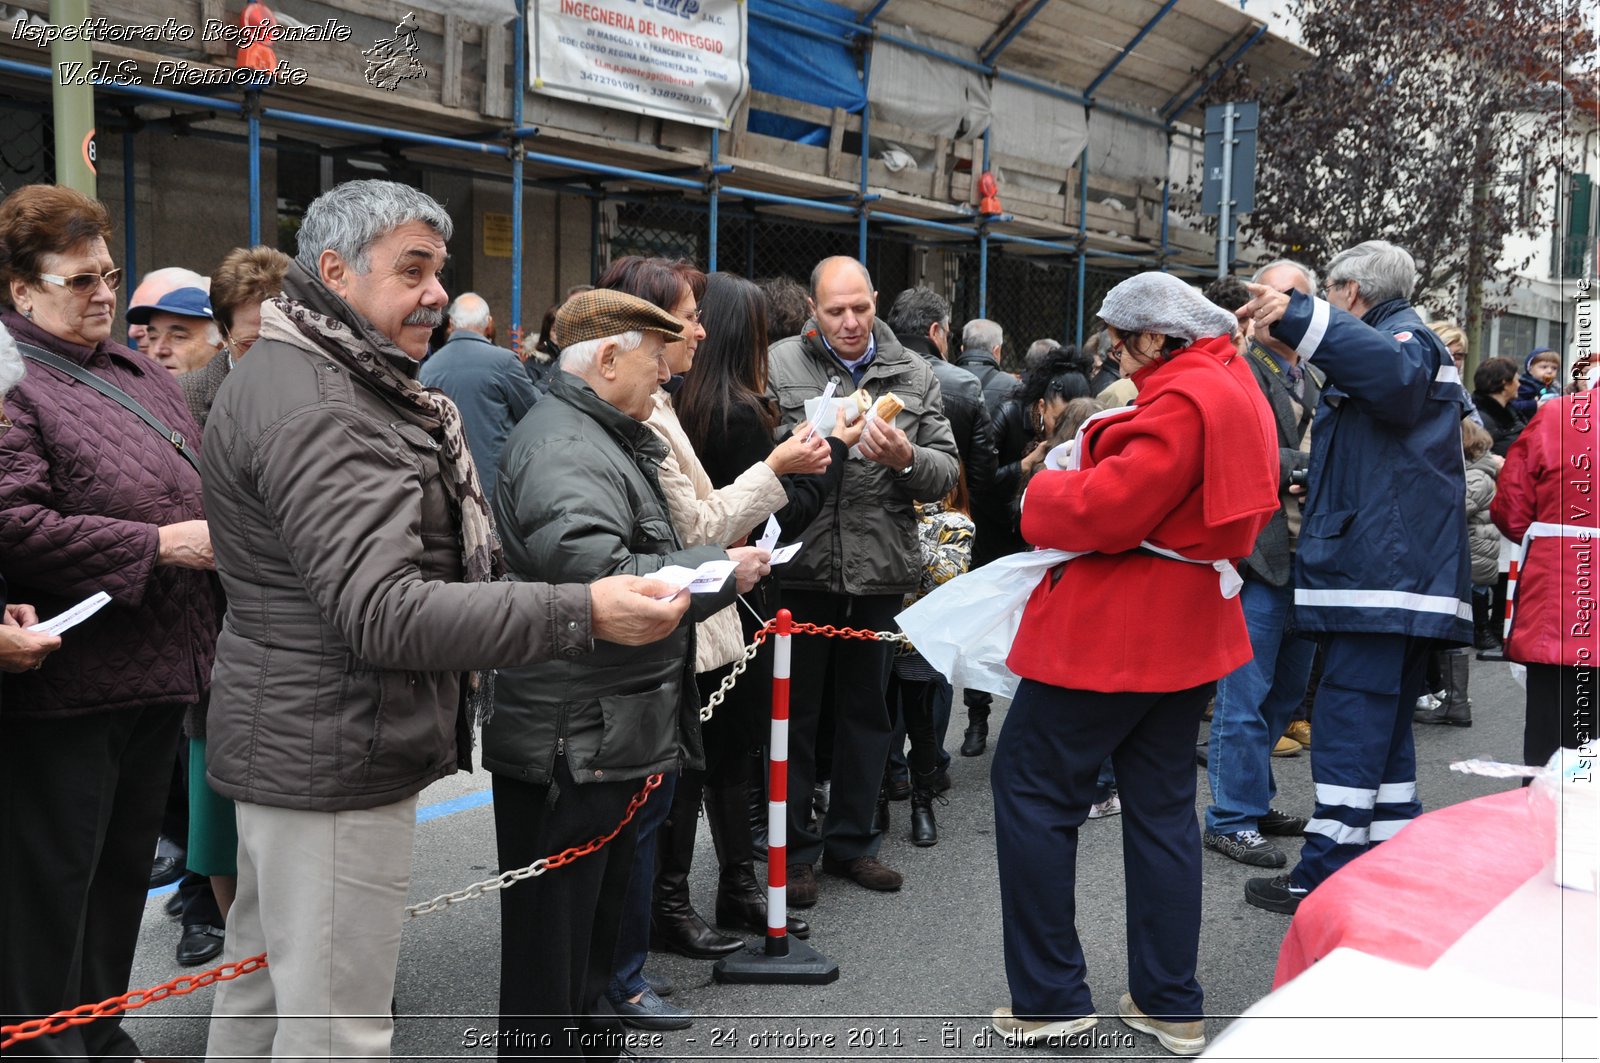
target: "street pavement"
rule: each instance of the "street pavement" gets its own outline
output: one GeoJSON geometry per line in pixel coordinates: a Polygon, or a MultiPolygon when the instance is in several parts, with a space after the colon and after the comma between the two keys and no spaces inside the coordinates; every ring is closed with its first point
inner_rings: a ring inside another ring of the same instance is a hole
{"type": "MultiPolygon", "coordinates": [[[[1071,1047],[1013,1050],[987,1034],[991,1009],[1009,1003],[1001,949],[1001,924],[987,755],[952,759],[949,804],[937,807],[941,841],[935,848],[917,849],[908,840],[908,805],[897,802],[881,857],[906,875],[898,894],[875,894],[837,877],[821,875],[821,902],[805,914],[814,929],[809,943],[839,966],[839,980],[824,986],[718,985],[707,962],[653,953],[647,970],[676,984],[672,1001],[698,1016],[688,1032],[638,1036],[636,1054],[674,1059],[967,1059],[1026,1052],[1026,1058],[1168,1058],[1153,1038],[1127,1030],[1113,1015],[1126,981],[1120,818],[1090,820],[1080,832],[1076,913],[1096,1006],[1105,1016],[1087,1039],[1071,1047]]],[[[492,895],[414,920],[405,929],[397,983],[396,1058],[450,1059],[492,1056],[499,957],[498,902],[492,895]]],[[[1199,965],[1211,1038],[1270,990],[1277,952],[1290,918],[1253,909],[1242,900],[1245,879],[1269,873],[1206,851],[1199,965]]],[[[1475,757],[1520,762],[1523,695],[1504,664],[1473,662],[1471,682],[1475,727],[1416,726],[1420,794],[1428,810],[1515,787],[1515,783],[1450,772],[1450,762],[1475,757]]],[[[488,776],[481,771],[441,781],[422,794],[411,890],[412,904],[491,876],[496,863],[488,776]]],[[[125,1021],[148,1057],[201,1057],[212,990],[203,988],[129,1014],[125,1021]]],[[[180,928],[161,911],[166,891],[156,891],[147,905],[131,986],[150,987],[187,972],[172,961],[180,928]]],[[[1303,815],[1312,811],[1310,757],[1274,759],[1281,809],[1303,815]]],[[[693,885],[700,912],[712,910],[715,862],[709,839],[702,830],[693,885]]],[[[1281,1053],[1286,1058],[1328,1058],[1321,1046],[1300,1040],[1285,1026],[1281,1053]]],[[[1172,769],[1199,771],[1197,813],[1210,800],[1203,771],[1190,762],[1172,769]]],[[[964,722],[959,696],[947,745],[955,754],[964,722]]],[[[1279,839],[1294,862],[1300,839],[1279,839]]],[[[1003,726],[1004,710],[998,705],[992,726],[1003,726]]]]}

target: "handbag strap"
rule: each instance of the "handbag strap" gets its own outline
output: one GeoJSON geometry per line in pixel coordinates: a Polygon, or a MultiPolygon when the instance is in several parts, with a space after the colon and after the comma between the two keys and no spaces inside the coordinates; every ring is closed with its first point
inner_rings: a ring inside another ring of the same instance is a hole
{"type": "Polygon", "coordinates": [[[42,348],[18,341],[17,346],[25,357],[55,369],[96,390],[137,416],[173,446],[177,452],[199,473],[199,464],[194,454],[187,446],[185,438],[180,432],[171,429],[134,398],[115,385],[87,369],[42,348]]]}

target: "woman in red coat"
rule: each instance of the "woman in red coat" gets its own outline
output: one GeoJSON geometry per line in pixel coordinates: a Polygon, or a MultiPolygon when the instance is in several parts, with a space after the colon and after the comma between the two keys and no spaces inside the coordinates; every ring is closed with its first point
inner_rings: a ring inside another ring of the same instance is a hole
{"type": "Polygon", "coordinates": [[[1190,1055],[1203,1049],[1203,996],[1195,977],[1200,919],[1201,842],[1195,814],[1195,773],[1189,768],[1201,716],[1217,680],[1251,658],[1232,560],[1244,558],[1277,506],[1278,452],[1270,411],[1231,337],[1237,322],[1191,287],[1167,274],[1146,272],[1112,288],[1099,311],[1124,372],[1140,389],[1133,406],[1092,417],[1075,442],[1076,470],[1038,473],[1023,499],[1022,533],[1034,545],[1082,553],[1042,579],[1028,604],[1008,664],[1022,679],[999,739],[992,768],[1007,975],[1013,1004],[994,1013],[1001,1034],[1027,1043],[1082,1032],[1096,1021],[1073,915],[1077,831],[1090,811],[1098,766],[1111,756],[1123,804],[1129,970],[1119,1012],[1129,1027],[1156,1035],[1168,1050],[1190,1055]]]}
{"type": "Polygon", "coordinates": [[[1596,667],[1600,662],[1600,638],[1595,630],[1600,532],[1596,434],[1599,428],[1594,390],[1547,401],[1508,451],[1490,510],[1491,519],[1503,534],[1525,546],[1505,652],[1509,659],[1527,665],[1523,763],[1542,766],[1559,747],[1579,748],[1593,742],[1595,731],[1596,667]]]}

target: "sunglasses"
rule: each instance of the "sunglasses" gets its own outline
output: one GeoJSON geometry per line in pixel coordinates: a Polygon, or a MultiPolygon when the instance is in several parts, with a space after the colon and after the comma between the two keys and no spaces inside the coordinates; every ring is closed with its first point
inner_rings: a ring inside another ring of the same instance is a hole
{"type": "Polygon", "coordinates": [[[81,296],[93,293],[103,281],[112,292],[118,291],[123,274],[121,268],[115,268],[103,274],[90,272],[78,274],[68,277],[46,273],[40,273],[41,280],[66,288],[73,294],[81,296]]]}

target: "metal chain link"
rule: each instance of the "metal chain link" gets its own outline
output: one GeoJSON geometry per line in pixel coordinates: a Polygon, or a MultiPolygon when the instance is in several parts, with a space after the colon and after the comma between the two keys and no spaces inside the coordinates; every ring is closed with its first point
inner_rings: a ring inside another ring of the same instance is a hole
{"type": "MultiPolygon", "coordinates": [[[[6,1038],[0,1048],[9,1048],[18,1042],[54,1033],[155,1003],[174,995],[181,995],[267,967],[265,953],[233,963],[229,963],[196,975],[184,975],[150,989],[132,991],[95,1004],[87,1004],[50,1016],[2,1028],[6,1038]]],[[[649,775],[642,789],[631,798],[623,818],[611,832],[521,867],[406,908],[406,914],[413,919],[503,889],[593,853],[614,839],[662,784],[662,774],[649,775]]],[[[700,711],[701,722],[711,719],[770,634],[776,633],[776,621],[766,622],[700,711]]],[[[807,634],[909,645],[910,641],[902,632],[874,631],[804,623],[791,624],[792,634],[807,634]]]]}
{"type": "Polygon", "coordinates": [[[752,641],[744,650],[739,660],[735,662],[729,675],[723,678],[718,687],[710,696],[706,704],[700,711],[700,719],[702,723],[709,721],[737,682],[739,677],[746,671],[770,631],[774,630],[774,624],[770,621],[768,626],[757,631],[752,641]]]}
{"type": "MultiPolygon", "coordinates": [[[[699,712],[702,723],[710,720],[759,651],[760,646],[768,636],[776,633],[776,621],[767,621],[764,627],[756,631],[751,643],[746,646],[739,660],[735,662],[729,675],[725,677],[699,712]]],[[[791,634],[810,634],[881,642],[911,646],[910,640],[902,633],[897,631],[873,631],[803,623],[791,623],[791,634]]]]}
{"type": "Polygon", "coordinates": [[[543,857],[524,867],[505,872],[492,878],[405,908],[407,915],[416,918],[489,893],[505,889],[511,885],[529,879],[593,853],[615,838],[662,783],[662,774],[653,774],[646,779],[643,787],[629,802],[624,816],[612,831],[575,847],[571,847],[549,857],[543,857]]]}
{"type": "Polygon", "coordinates": [[[196,975],[183,975],[150,989],[134,990],[95,1004],[87,1004],[46,1017],[0,1028],[5,1037],[0,1049],[9,1049],[19,1042],[58,1033],[73,1026],[81,1025],[143,1007],[175,995],[182,995],[251,973],[268,966],[265,953],[226,964],[196,975]]]}

